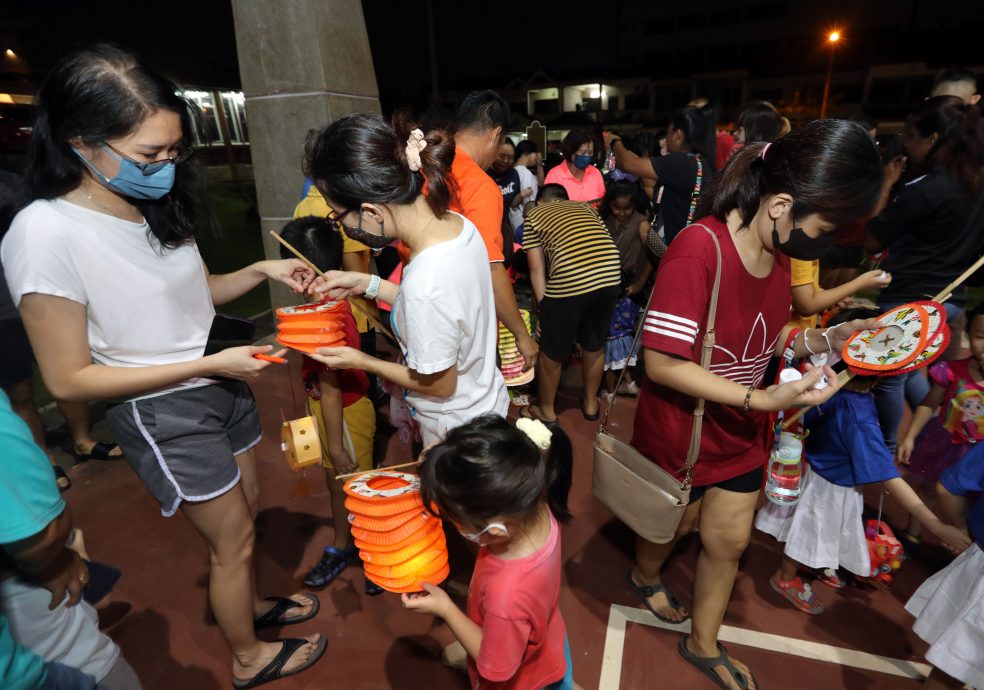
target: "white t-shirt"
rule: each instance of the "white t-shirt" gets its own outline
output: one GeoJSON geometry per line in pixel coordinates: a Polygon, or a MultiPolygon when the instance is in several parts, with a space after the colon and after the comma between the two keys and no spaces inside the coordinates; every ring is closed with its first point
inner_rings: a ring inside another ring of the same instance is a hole
{"type": "MultiPolygon", "coordinates": [[[[133,223],[59,199],[34,201],[16,216],[0,248],[0,254],[13,301],[18,307],[24,295],[34,293],[64,297],[87,307],[89,349],[95,363],[117,367],[141,367],[186,362],[202,357],[215,312],[197,245],[192,241],[175,249],[161,250],[147,223],[133,223]]],[[[155,393],[211,383],[208,379],[194,379],[155,393]]]]}
{"type": "Polygon", "coordinates": [[[518,208],[509,209],[509,217],[513,230],[518,229],[523,223],[523,207],[528,203],[536,200],[538,192],[538,186],[537,177],[526,166],[518,165],[514,167],[518,171],[520,181],[519,188],[520,192],[528,188],[532,188],[532,194],[523,201],[518,208]]]}
{"type": "Polygon", "coordinates": [[[406,266],[392,312],[394,328],[408,367],[422,374],[438,373],[454,366],[458,369],[456,393],[445,399],[407,391],[407,401],[415,418],[420,425],[424,444],[442,440],[448,431],[482,414],[492,412],[505,416],[508,410],[509,401],[502,375],[496,365],[497,323],[487,250],[474,224],[461,215],[464,226],[458,237],[424,249],[406,266]]]}

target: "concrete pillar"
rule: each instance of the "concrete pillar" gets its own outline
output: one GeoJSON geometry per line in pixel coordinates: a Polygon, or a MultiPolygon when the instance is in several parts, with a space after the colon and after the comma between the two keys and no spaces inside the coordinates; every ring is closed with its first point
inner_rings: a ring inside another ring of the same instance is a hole
{"type": "MultiPolygon", "coordinates": [[[[351,0],[232,0],[239,64],[249,126],[252,161],[266,257],[279,259],[279,247],[268,231],[278,230],[291,218],[302,188],[301,157],[305,135],[310,128],[320,126],[351,112],[380,112],[378,93],[361,1],[351,0]]],[[[298,302],[289,290],[279,284],[270,286],[273,307],[298,302]]]]}

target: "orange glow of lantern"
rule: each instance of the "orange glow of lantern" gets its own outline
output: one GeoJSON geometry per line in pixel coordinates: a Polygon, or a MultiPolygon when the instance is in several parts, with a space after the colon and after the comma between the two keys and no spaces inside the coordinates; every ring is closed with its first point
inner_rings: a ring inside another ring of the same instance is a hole
{"type": "Polygon", "coordinates": [[[363,561],[366,575],[371,581],[390,592],[416,592],[421,590],[420,582],[438,584],[448,577],[449,571],[447,547],[440,519],[424,509],[420,496],[419,477],[405,473],[378,471],[362,474],[346,483],[344,489],[347,495],[345,506],[350,512],[349,520],[352,525],[352,534],[363,561]]]}
{"type": "Polygon", "coordinates": [[[276,312],[278,333],[276,339],[278,343],[292,349],[311,354],[321,347],[335,347],[347,345],[344,338],[345,308],[345,301],[325,301],[292,307],[278,308],[276,312]]]}

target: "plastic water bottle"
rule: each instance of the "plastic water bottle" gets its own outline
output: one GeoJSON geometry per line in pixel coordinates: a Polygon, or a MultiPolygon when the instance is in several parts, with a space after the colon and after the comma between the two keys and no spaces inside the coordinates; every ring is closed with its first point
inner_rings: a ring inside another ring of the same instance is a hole
{"type": "Polygon", "coordinates": [[[766,497],[771,501],[779,505],[793,505],[799,500],[802,474],[801,462],[802,448],[802,442],[798,436],[789,432],[783,432],[780,436],[779,445],[770,456],[768,477],[766,482],[765,491],[766,497]]]}

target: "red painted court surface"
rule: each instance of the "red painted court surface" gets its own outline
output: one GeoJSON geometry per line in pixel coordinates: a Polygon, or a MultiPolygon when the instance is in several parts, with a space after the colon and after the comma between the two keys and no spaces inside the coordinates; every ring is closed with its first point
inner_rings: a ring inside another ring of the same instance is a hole
{"type": "MultiPolygon", "coordinates": [[[[165,518],[125,463],[87,463],[70,471],[75,486],[66,494],[92,557],[123,569],[114,608],[133,607],[108,627],[148,690],[206,690],[231,687],[230,657],[206,602],[207,560],[203,544],[183,517],[165,518]]],[[[744,558],[722,636],[733,655],[749,664],[763,688],[916,688],[925,645],[914,636],[904,602],[925,577],[947,561],[941,550],[930,548],[925,559],[906,564],[889,590],[849,588],[837,592],[816,584],[828,610],[815,618],[796,611],[771,591],[767,581],[779,561],[774,540],[757,533],[744,558]]],[[[629,589],[625,577],[631,566],[633,536],[592,498],[590,489],[593,424],[582,420],[576,390],[561,398],[561,424],[574,440],[576,469],[571,504],[575,517],[563,530],[564,584],[560,605],[568,625],[576,680],[586,689],[708,688],[715,687],[676,654],[679,633],[663,628],[629,589]]],[[[368,690],[394,689],[462,690],[468,687],[465,677],[441,665],[437,652],[453,639],[443,623],[403,610],[397,595],[363,596],[361,568],[353,566],[320,594],[322,611],[310,623],[262,632],[266,639],[321,631],[330,641],[323,660],[305,674],[270,685],[274,688],[368,690]]],[[[262,493],[257,528],[256,562],[261,596],[304,591],[303,577],[330,538],[328,498],[318,468],[299,475],[290,471],[279,450],[280,408],[290,417],[291,403],[286,368],[270,366],[255,386],[266,435],[258,450],[262,493]]],[[[697,555],[696,535],[680,545],[664,579],[685,603],[690,603],[690,581],[697,555]]],[[[616,433],[629,434],[634,404],[623,399],[614,417],[616,433]]],[[[394,435],[386,446],[386,464],[410,461],[410,451],[394,435]]],[[[867,506],[877,509],[877,494],[870,494],[867,506]]],[[[897,513],[886,499],[889,518],[897,513]]]]}

